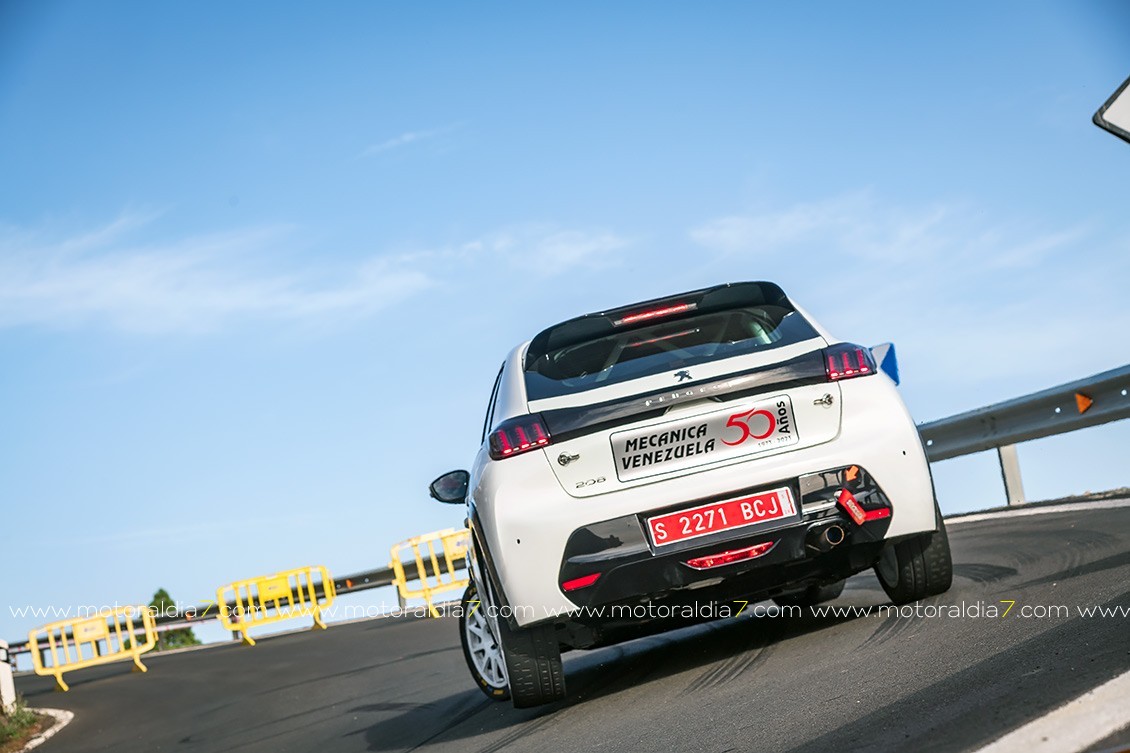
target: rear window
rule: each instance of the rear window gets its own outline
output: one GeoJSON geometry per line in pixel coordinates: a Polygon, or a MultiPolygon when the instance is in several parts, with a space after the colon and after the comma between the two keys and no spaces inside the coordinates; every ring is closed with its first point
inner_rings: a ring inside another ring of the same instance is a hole
{"type": "Polygon", "coordinates": [[[565,395],[660,373],[675,371],[702,363],[784,346],[819,337],[813,327],[781,297],[778,301],[717,311],[699,310],[670,319],[626,329],[617,329],[603,335],[547,350],[526,362],[526,383],[529,400],[536,400],[565,395]]]}

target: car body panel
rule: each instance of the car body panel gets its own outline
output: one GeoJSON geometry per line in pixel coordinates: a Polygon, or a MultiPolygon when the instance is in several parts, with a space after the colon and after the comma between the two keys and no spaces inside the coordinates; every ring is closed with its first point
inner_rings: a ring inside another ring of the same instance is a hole
{"type": "Polygon", "coordinates": [[[662,485],[642,484],[584,500],[569,495],[561,488],[551,467],[553,447],[494,462],[481,449],[472,472],[471,496],[482,528],[479,534],[493,555],[500,584],[519,626],[565,617],[579,609],[561,590],[557,581],[561,555],[571,532],[588,523],[662,508],[683,500],[694,500],[752,486],[772,487],[785,480],[826,468],[854,464],[867,468],[891,499],[893,510],[887,539],[936,529],[934,498],[927,463],[918,433],[888,377],[878,374],[841,382],[842,399],[853,407],[843,414],[838,440],[789,452],[737,462],[666,480],[662,485]]]}

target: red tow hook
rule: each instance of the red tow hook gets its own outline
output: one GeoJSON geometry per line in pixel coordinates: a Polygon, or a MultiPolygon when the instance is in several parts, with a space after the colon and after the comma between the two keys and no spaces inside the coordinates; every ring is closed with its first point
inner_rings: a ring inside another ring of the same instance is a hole
{"type": "Polygon", "coordinates": [[[891,510],[885,507],[867,511],[862,508],[853,494],[848,489],[842,489],[837,498],[837,504],[847,512],[847,513],[857,525],[861,525],[866,522],[884,518],[891,516],[891,510]]]}

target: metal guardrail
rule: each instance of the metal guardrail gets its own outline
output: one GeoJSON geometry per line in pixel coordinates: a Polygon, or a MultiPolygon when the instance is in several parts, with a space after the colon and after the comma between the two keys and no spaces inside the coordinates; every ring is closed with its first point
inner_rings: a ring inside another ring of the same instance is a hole
{"type": "Polygon", "coordinates": [[[992,449],[997,449],[1009,504],[1020,504],[1025,502],[1015,444],[1021,442],[1061,434],[1130,417],[1130,364],[1032,394],[963,413],[919,426],[928,459],[934,462],[992,449]]]}
{"type": "Polygon", "coordinates": [[[1071,382],[1023,397],[999,403],[920,425],[919,429],[925,443],[928,459],[933,462],[1016,443],[1068,432],[1130,417],[1130,364],[1123,367],[1071,382]]]}

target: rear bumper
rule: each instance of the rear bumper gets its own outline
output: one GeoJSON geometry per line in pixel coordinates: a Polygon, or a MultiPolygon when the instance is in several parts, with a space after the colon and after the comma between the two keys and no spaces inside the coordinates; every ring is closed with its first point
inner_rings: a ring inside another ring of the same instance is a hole
{"type": "MultiPolygon", "coordinates": [[[[550,466],[549,452],[534,452],[501,461],[491,461],[481,452],[472,477],[476,479],[472,493],[478,538],[487,549],[505,601],[519,626],[571,618],[582,606],[607,600],[685,589],[688,576],[671,563],[685,551],[654,552],[643,538],[640,516],[678,504],[721,498],[751,489],[770,489],[822,470],[858,465],[866,469],[883,491],[892,515],[873,529],[881,547],[882,540],[936,529],[936,517],[929,471],[916,428],[889,378],[878,375],[840,383],[845,408],[839,434],[830,442],[761,459],[748,461],[585,499],[573,498],[563,491],[550,466]],[[640,560],[625,560],[611,569],[604,585],[598,582],[588,596],[578,591],[565,594],[560,587],[563,569],[576,554],[570,541],[574,533],[599,524],[635,520],[636,539],[629,526],[613,536],[636,543],[640,560]],[[613,578],[611,571],[624,568],[613,578]]],[[[781,541],[770,554],[734,571],[756,581],[747,593],[762,592],[759,582],[778,578],[784,586],[793,572],[806,567],[818,578],[823,565],[839,567],[834,561],[795,556],[803,538],[802,521],[792,521],[797,531],[782,530],[781,541]]],[[[706,555],[719,551],[717,544],[756,543],[772,531],[762,530],[737,538],[697,539],[693,549],[706,555]]],[[[851,545],[836,548],[844,553],[868,550],[862,538],[851,545]]]]}
{"type": "MultiPolygon", "coordinates": [[[[697,582],[681,589],[662,592],[644,597],[634,596],[615,599],[579,609],[562,622],[566,629],[559,633],[562,644],[570,648],[592,648],[715,619],[736,616],[744,611],[753,609],[752,605],[765,599],[801,590],[809,586],[821,586],[831,584],[870,567],[880,554],[883,540],[857,541],[846,543],[825,554],[765,563],[751,569],[740,569],[719,578],[697,582]]],[[[610,589],[594,595],[599,598],[609,595],[610,589]]],[[[638,582],[645,588],[657,584],[638,582]]]]}
{"type": "MultiPolygon", "coordinates": [[[[790,480],[788,484],[799,503],[799,514],[783,521],[718,532],[701,538],[663,546],[654,546],[645,532],[645,515],[632,515],[588,525],[574,531],[568,540],[560,565],[558,584],[594,579],[593,584],[562,593],[570,601],[585,608],[644,599],[665,599],[679,591],[698,592],[709,588],[709,599],[724,593],[727,598],[742,597],[758,600],[807,582],[840,580],[871,565],[880,550],[891,521],[889,500],[867,472],[856,467],[855,481],[845,482],[845,467],[790,480]],[[855,507],[870,518],[857,523],[847,508],[836,503],[838,492],[849,487],[855,507]],[[731,562],[703,563],[702,559],[725,553],[739,553],[749,549],[766,553],[731,562]],[[835,534],[822,541],[823,533],[835,534]]],[[[576,616],[599,620],[604,614],[587,610],[576,616]]],[[[704,598],[702,593],[683,594],[693,599],[704,598]]],[[[715,500],[696,500],[696,504],[715,500]]]]}

